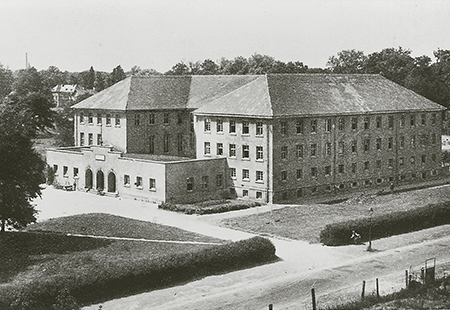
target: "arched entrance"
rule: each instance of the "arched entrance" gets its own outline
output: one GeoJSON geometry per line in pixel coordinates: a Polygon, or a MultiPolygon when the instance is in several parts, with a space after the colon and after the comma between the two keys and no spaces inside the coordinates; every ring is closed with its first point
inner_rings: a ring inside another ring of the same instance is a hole
{"type": "Polygon", "coordinates": [[[96,176],[96,189],[100,191],[103,191],[104,189],[104,173],[100,170],[98,170],[96,176]]]}
{"type": "Polygon", "coordinates": [[[116,177],[114,173],[113,172],[109,172],[108,177],[108,192],[112,192],[112,193],[116,192],[116,177]]]}
{"type": "Polygon", "coordinates": [[[93,175],[92,170],[88,168],[86,171],[85,176],[85,188],[90,189],[92,188],[93,184],[93,175]]]}

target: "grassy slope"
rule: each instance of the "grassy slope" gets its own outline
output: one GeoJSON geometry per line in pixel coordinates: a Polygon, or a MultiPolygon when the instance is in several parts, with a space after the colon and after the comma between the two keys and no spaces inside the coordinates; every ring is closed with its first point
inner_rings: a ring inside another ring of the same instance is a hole
{"type": "Polygon", "coordinates": [[[434,203],[446,201],[450,198],[448,186],[440,188],[435,188],[425,189],[382,196],[357,196],[343,203],[330,205],[321,204],[313,205],[301,205],[288,207],[270,212],[240,217],[226,219],[221,222],[222,225],[231,227],[243,230],[281,236],[294,239],[303,240],[315,243],[319,242],[319,232],[327,225],[335,222],[369,216],[369,209],[373,207],[374,215],[383,214],[388,212],[408,210],[434,203]]]}

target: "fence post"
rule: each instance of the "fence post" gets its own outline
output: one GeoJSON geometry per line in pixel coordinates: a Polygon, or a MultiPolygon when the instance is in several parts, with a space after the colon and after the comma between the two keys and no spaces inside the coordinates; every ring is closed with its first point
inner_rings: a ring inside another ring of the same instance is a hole
{"type": "Polygon", "coordinates": [[[361,298],[362,299],[364,299],[365,293],[365,283],[367,282],[363,281],[362,289],[361,298]]]}
{"type": "Polygon", "coordinates": [[[311,289],[312,302],[313,310],[316,310],[316,301],[315,294],[315,290],[316,289],[312,288],[311,289]]]}
{"type": "Polygon", "coordinates": [[[381,297],[380,296],[379,291],[379,281],[377,277],[376,279],[376,290],[377,298],[381,297]]]}
{"type": "Polygon", "coordinates": [[[405,270],[405,280],[406,288],[410,287],[409,286],[409,285],[408,278],[409,280],[408,274],[408,270],[405,270]]]}

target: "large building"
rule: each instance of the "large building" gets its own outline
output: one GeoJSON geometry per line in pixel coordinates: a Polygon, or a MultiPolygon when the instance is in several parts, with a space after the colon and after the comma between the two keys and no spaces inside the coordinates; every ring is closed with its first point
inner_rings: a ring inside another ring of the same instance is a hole
{"type": "Polygon", "coordinates": [[[75,148],[50,150],[48,154],[48,165],[67,167],[77,165],[77,176],[64,173],[56,179],[63,184],[75,177],[79,188],[100,188],[116,194],[158,201],[197,201],[228,194],[269,202],[298,202],[310,196],[388,187],[390,183],[399,184],[416,182],[439,177],[442,165],[440,140],[442,127],[443,107],[378,75],[343,75],[298,74],[292,75],[200,76],[157,76],[145,78],[130,77],[91,97],[74,106],[75,148]],[[163,187],[156,196],[150,182],[160,183],[163,187]],[[176,174],[169,171],[174,162],[178,163],[176,174]],[[134,186],[130,186],[130,179],[137,178],[134,186]],[[161,165],[165,168],[159,171],[155,165],[161,165]],[[117,160],[109,160],[110,155],[117,160]]]}

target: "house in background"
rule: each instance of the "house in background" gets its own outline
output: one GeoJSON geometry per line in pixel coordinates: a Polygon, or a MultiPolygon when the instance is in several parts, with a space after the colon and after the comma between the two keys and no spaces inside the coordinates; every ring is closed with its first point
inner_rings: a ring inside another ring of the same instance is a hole
{"type": "Polygon", "coordinates": [[[76,181],[78,188],[99,188],[118,195],[157,201],[195,202],[219,196],[226,192],[230,194],[271,203],[300,202],[306,198],[355,191],[383,189],[391,184],[419,183],[426,180],[439,178],[442,173],[441,144],[442,120],[445,108],[379,75],[274,74],[270,75],[223,76],[173,76],[129,77],[105,90],[73,106],[76,147],[47,151],[48,164],[57,170],[57,179],[60,183],[76,181]]]}
{"type": "Polygon", "coordinates": [[[72,105],[78,96],[86,92],[86,91],[82,86],[75,84],[59,84],[52,88],[51,92],[52,92],[54,102],[56,107],[59,108],[72,105]]]}

